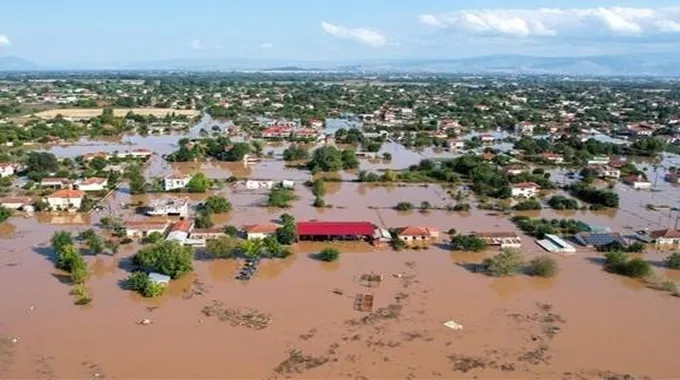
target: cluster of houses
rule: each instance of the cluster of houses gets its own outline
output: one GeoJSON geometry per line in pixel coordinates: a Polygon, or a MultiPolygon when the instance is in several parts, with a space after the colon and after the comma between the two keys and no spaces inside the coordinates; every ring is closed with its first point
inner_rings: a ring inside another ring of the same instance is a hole
{"type": "Polygon", "coordinates": [[[129,151],[108,153],[104,152],[89,153],[82,156],[83,161],[89,161],[95,158],[101,158],[107,160],[114,158],[124,159],[128,158],[147,159],[151,157],[154,154],[152,150],[139,148],[131,151],[129,151]]]}

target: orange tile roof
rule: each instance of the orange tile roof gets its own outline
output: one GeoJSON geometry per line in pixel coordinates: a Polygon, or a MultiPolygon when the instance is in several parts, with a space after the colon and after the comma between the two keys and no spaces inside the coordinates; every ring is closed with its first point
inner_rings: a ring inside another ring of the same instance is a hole
{"type": "Polygon", "coordinates": [[[85,194],[85,192],[79,190],[63,189],[64,190],[59,190],[55,192],[48,196],[48,198],[82,198],[85,194]]]}
{"type": "Polygon", "coordinates": [[[432,232],[436,232],[436,230],[432,228],[430,228],[419,226],[408,226],[400,229],[399,234],[401,236],[427,236],[431,235],[432,232]]]}
{"type": "Polygon", "coordinates": [[[539,185],[533,182],[520,182],[522,183],[517,183],[512,185],[513,188],[539,188],[539,185]]]}
{"type": "Polygon", "coordinates": [[[274,233],[280,226],[276,224],[254,224],[252,225],[248,225],[244,226],[244,230],[248,233],[274,233]]]}

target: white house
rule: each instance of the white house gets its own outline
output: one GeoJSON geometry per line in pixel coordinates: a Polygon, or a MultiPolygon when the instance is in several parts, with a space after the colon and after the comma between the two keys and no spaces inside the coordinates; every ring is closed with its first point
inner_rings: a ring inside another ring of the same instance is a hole
{"type": "Polygon", "coordinates": [[[523,182],[521,183],[513,184],[511,189],[511,193],[512,197],[524,197],[528,198],[536,196],[538,193],[539,187],[536,183],[532,182],[523,182]]]}
{"type": "Polygon", "coordinates": [[[246,183],[246,189],[250,190],[269,189],[273,188],[275,182],[271,181],[265,181],[247,180],[246,183]]]}
{"type": "Polygon", "coordinates": [[[609,164],[610,160],[609,157],[603,156],[596,156],[586,162],[589,165],[605,165],[609,164]]]}
{"type": "Polygon", "coordinates": [[[0,206],[11,209],[17,210],[23,208],[24,206],[31,205],[32,201],[31,197],[6,197],[0,199],[0,206]]]}
{"type": "Polygon", "coordinates": [[[650,237],[655,241],[657,248],[673,248],[675,249],[680,248],[680,230],[668,229],[658,230],[650,232],[650,237]]]}
{"type": "Polygon", "coordinates": [[[621,170],[607,166],[601,166],[596,169],[597,171],[597,176],[601,178],[608,179],[617,179],[621,178],[621,170]]]}
{"type": "Polygon", "coordinates": [[[652,183],[644,178],[642,175],[631,175],[624,178],[624,182],[629,185],[633,187],[633,189],[640,190],[646,190],[651,189],[652,183]]]}
{"type": "Polygon", "coordinates": [[[141,238],[145,237],[154,232],[161,233],[159,234],[165,235],[168,227],[168,221],[126,221],[125,226],[126,236],[130,238],[141,238]]]}
{"type": "Polygon", "coordinates": [[[0,163],[0,177],[6,177],[11,176],[15,174],[18,167],[18,165],[14,163],[0,163]]]}
{"type": "Polygon", "coordinates": [[[544,160],[549,161],[556,164],[560,164],[564,162],[564,157],[560,154],[553,153],[549,152],[545,152],[541,154],[541,156],[544,160]]]}
{"type": "Polygon", "coordinates": [[[70,180],[66,178],[49,177],[47,178],[43,178],[40,183],[41,188],[42,187],[49,187],[58,189],[69,188],[71,184],[70,180]]]}
{"type": "Polygon", "coordinates": [[[82,191],[104,191],[109,181],[105,178],[91,177],[93,178],[88,178],[76,181],[75,184],[75,188],[82,191]]]}
{"type": "Polygon", "coordinates": [[[279,227],[279,225],[273,224],[255,224],[253,225],[248,225],[244,227],[248,240],[260,239],[264,239],[265,237],[274,235],[279,227]]]}
{"type": "Polygon", "coordinates": [[[168,198],[166,199],[159,199],[155,200],[150,204],[149,209],[145,214],[152,216],[173,216],[187,217],[189,212],[188,202],[187,199],[180,199],[168,198]]]}
{"type": "Polygon", "coordinates": [[[57,209],[61,210],[70,209],[79,209],[81,205],[85,193],[80,190],[63,189],[55,192],[47,196],[46,199],[47,202],[52,209],[57,209]]]}
{"type": "Polygon", "coordinates": [[[454,150],[460,150],[464,149],[465,145],[465,141],[461,139],[455,139],[449,141],[449,149],[454,150]]]}
{"type": "Polygon", "coordinates": [[[181,189],[185,188],[191,179],[191,176],[186,175],[177,173],[176,174],[172,174],[164,178],[164,187],[165,191],[169,191],[181,189]]]}

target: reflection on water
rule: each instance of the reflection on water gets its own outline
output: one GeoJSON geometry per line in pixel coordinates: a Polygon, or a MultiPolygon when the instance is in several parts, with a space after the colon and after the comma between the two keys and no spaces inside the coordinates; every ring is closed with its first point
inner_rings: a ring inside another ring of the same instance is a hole
{"type": "Polygon", "coordinates": [[[0,239],[4,240],[9,239],[11,239],[15,237],[16,229],[17,229],[15,225],[11,223],[6,222],[0,224],[0,239]]]}
{"type": "Polygon", "coordinates": [[[91,215],[83,213],[71,213],[43,212],[35,213],[38,223],[44,224],[67,225],[87,225],[91,224],[91,215]]]}
{"type": "Polygon", "coordinates": [[[296,260],[297,255],[294,254],[285,259],[263,259],[260,264],[259,268],[255,277],[263,279],[270,280],[274,279],[281,275],[283,271],[290,268],[296,260]]]}
{"type": "Polygon", "coordinates": [[[323,271],[329,272],[333,272],[337,271],[340,267],[340,261],[335,261],[333,262],[323,262],[319,265],[323,271]]]}
{"type": "Polygon", "coordinates": [[[243,264],[241,261],[233,259],[216,259],[209,262],[208,268],[208,272],[211,279],[215,281],[226,281],[234,279],[238,273],[240,269],[243,264]]]}
{"type": "Polygon", "coordinates": [[[512,277],[494,278],[494,279],[489,287],[493,290],[496,295],[502,298],[506,298],[518,293],[523,287],[525,283],[525,279],[520,276],[514,276],[512,277]]]}
{"type": "Polygon", "coordinates": [[[529,286],[533,289],[538,290],[548,290],[552,288],[555,284],[556,280],[555,278],[546,278],[536,277],[532,277],[528,279],[529,286]]]}
{"type": "Polygon", "coordinates": [[[100,278],[114,273],[118,270],[119,266],[119,261],[113,258],[109,258],[97,257],[91,265],[91,272],[94,277],[100,278]]]}

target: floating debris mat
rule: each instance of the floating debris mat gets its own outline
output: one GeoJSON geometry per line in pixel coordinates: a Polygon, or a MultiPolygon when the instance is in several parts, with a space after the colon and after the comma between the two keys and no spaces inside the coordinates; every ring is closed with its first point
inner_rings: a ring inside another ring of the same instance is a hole
{"type": "Polygon", "coordinates": [[[382,281],[383,279],[383,275],[379,274],[369,273],[371,274],[362,274],[360,280],[361,284],[368,287],[378,287],[382,281]]]}
{"type": "Polygon", "coordinates": [[[355,297],[354,308],[355,310],[363,312],[370,312],[373,310],[374,296],[373,294],[359,294],[355,297]]]}

